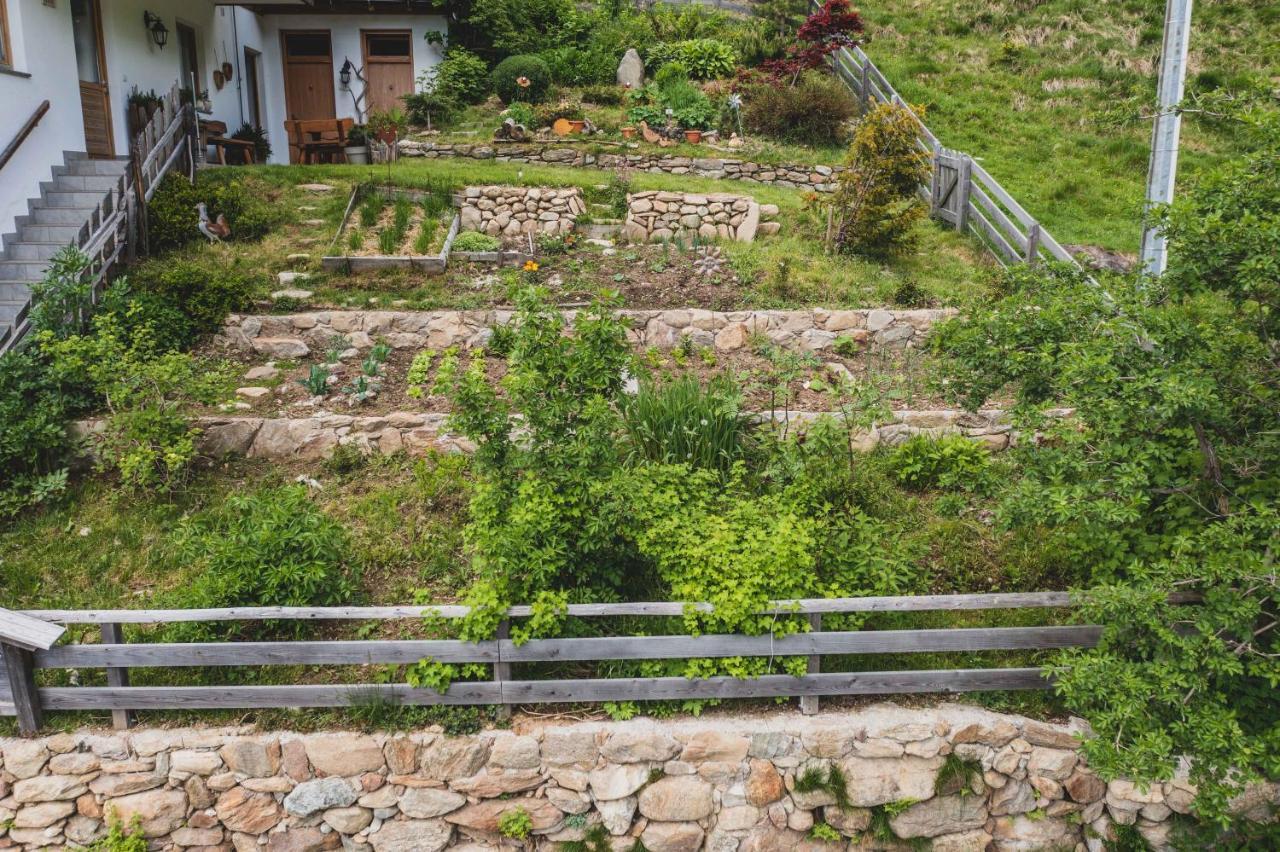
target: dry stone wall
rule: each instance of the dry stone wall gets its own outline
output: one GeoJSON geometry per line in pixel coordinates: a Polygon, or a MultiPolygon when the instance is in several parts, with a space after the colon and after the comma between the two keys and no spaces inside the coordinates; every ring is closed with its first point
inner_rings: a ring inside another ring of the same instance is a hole
{"type": "MultiPolygon", "coordinates": [[[[231,455],[277,460],[313,460],[327,457],[339,446],[352,445],[365,452],[425,454],[429,451],[464,453],[474,451],[474,445],[467,439],[447,430],[447,414],[408,412],[371,416],[321,412],[302,418],[267,418],[247,416],[214,416],[198,418],[198,450],[211,459],[231,455]]],[[[994,451],[1006,449],[1018,440],[1005,411],[994,409],[971,412],[952,410],[901,410],[892,412],[887,420],[851,435],[852,449],[867,452],[879,445],[894,446],[915,435],[961,435],[981,443],[994,451]]],[[[790,411],[756,415],[761,425],[771,421],[795,434],[817,418],[840,413],[790,411]]],[[[73,432],[82,439],[104,428],[101,420],[86,420],[73,424],[73,432]]]]}
{"type": "Polygon", "coordinates": [[[460,210],[460,229],[466,231],[478,231],[494,236],[517,236],[523,234],[566,234],[572,231],[578,215],[587,211],[579,188],[534,188],[503,186],[477,186],[464,189],[458,199],[460,210]]]}
{"type": "MultiPolygon", "coordinates": [[[[35,850],[89,844],[104,833],[107,819],[138,820],[153,849],[258,852],[347,849],[380,852],[554,848],[558,842],[581,840],[599,825],[615,851],[629,852],[638,838],[650,852],[771,852],[786,849],[820,852],[883,848],[858,841],[879,806],[910,801],[915,804],[891,811],[890,826],[899,839],[931,841],[935,852],[1047,849],[1099,850],[1115,824],[1134,825],[1155,849],[1167,848],[1170,816],[1190,810],[1195,790],[1183,780],[1153,784],[1147,791],[1121,779],[1106,784],[1087,768],[1076,749],[1083,722],[1057,726],[956,705],[918,711],[883,705],[855,712],[805,717],[785,712],[747,719],[721,717],[701,721],[594,723],[448,737],[437,729],[389,735],[256,733],[243,729],[140,730],[123,733],[81,731],[32,740],[0,739],[0,848],[35,850]],[[828,790],[801,790],[796,779],[812,766],[825,773],[832,764],[843,770],[851,806],[841,810],[828,790]],[[519,810],[527,814],[533,830],[524,842],[500,836],[501,816],[519,810]],[[940,781],[938,773],[950,754],[965,761],[966,774],[940,781]],[[816,841],[808,832],[819,822],[836,829],[841,841],[816,841]]],[[[1275,800],[1275,787],[1263,787],[1252,796],[1275,800]]]]}
{"type": "Polygon", "coordinates": [[[399,147],[401,156],[433,158],[464,158],[505,162],[522,162],[594,168],[608,170],[617,169],[734,180],[778,186],[807,188],[820,192],[834,191],[841,168],[822,165],[780,164],[762,164],[734,158],[695,158],[661,155],[600,153],[590,150],[559,145],[551,146],[532,144],[454,144],[415,140],[400,140],[399,147]]]}
{"type": "Polygon", "coordinates": [[[781,226],[776,220],[779,210],[775,204],[760,205],[750,196],[723,194],[698,194],[661,191],[646,191],[628,195],[628,211],[622,234],[631,242],[661,242],[673,240],[690,240],[696,237],[706,240],[723,239],[751,242],[759,235],[777,234],[781,226]]]}
{"type": "MultiPolygon", "coordinates": [[[[898,348],[919,345],[933,325],[955,314],[954,309],[887,310],[883,309],[715,312],[701,309],[623,310],[618,313],[631,321],[630,338],[634,345],[668,348],[678,345],[683,337],[692,337],[694,345],[715,347],[718,351],[733,351],[747,346],[753,334],[763,335],[776,344],[816,352],[830,348],[841,336],[870,345],[898,348]]],[[[241,351],[277,358],[302,358],[325,349],[336,335],[345,336],[353,347],[364,350],[380,340],[397,349],[472,347],[486,343],[494,326],[512,322],[513,310],[494,310],[414,312],[398,311],[321,311],[287,315],[230,315],[217,342],[241,351]]],[[[577,312],[564,311],[570,322],[577,312]]]]}

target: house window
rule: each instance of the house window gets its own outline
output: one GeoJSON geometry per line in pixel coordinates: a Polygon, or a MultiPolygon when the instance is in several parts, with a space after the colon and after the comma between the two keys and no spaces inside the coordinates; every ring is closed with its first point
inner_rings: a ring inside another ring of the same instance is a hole
{"type": "Polygon", "coordinates": [[[0,0],[0,68],[8,70],[12,69],[13,65],[12,53],[7,8],[7,0],[0,0]]]}

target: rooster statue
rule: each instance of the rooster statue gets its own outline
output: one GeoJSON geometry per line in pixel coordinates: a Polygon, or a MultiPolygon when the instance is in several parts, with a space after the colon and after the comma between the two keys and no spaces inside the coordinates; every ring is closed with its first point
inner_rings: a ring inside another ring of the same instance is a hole
{"type": "Polygon", "coordinates": [[[220,213],[215,220],[210,220],[206,204],[202,202],[197,205],[199,217],[198,228],[201,233],[208,238],[210,242],[221,242],[221,240],[230,236],[230,228],[224,216],[220,213]]]}

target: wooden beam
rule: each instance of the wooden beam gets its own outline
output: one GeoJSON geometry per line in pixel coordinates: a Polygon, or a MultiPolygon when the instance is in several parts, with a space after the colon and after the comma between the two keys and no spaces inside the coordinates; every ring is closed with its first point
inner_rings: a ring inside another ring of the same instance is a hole
{"type": "Polygon", "coordinates": [[[179,709],[349,706],[379,696],[403,705],[531,703],[568,703],[631,700],[659,700],[701,698],[759,698],[804,695],[836,695],[955,692],[999,690],[1046,689],[1052,685],[1039,668],[973,669],[813,674],[797,678],[786,675],[771,675],[753,679],[722,677],[693,680],[676,677],[530,681],[454,683],[446,694],[399,684],[176,687],[57,687],[38,690],[44,708],[54,710],[98,710],[130,707],[140,709],[179,709]]]}
{"type": "Polygon", "coordinates": [[[0,608],[0,643],[28,650],[47,649],[53,646],[66,630],[60,627],[43,620],[32,617],[16,611],[0,608]]]}
{"type": "MultiPolygon", "coordinates": [[[[108,685],[114,687],[129,687],[128,667],[110,667],[105,671],[108,685]]],[[[102,643],[118,645],[123,642],[121,625],[112,623],[101,625],[102,643]]],[[[112,713],[113,727],[118,730],[128,729],[132,723],[132,715],[130,709],[113,709],[112,713]]]]}
{"type": "Polygon", "coordinates": [[[34,667],[31,650],[6,643],[0,643],[11,698],[18,721],[19,731],[25,736],[33,736],[40,730],[42,723],[42,710],[41,699],[34,681],[34,667]]]}

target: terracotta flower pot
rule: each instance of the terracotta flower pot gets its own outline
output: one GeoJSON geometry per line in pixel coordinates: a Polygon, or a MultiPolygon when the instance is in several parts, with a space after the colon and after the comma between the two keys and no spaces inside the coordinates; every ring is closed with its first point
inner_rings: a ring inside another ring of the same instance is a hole
{"type": "Polygon", "coordinates": [[[569,120],[572,127],[572,132],[575,134],[580,134],[584,132],[585,128],[585,120],[569,120]]]}
{"type": "Polygon", "coordinates": [[[631,139],[635,137],[636,133],[636,127],[622,127],[621,130],[622,136],[626,139],[631,139]]]}
{"type": "Polygon", "coordinates": [[[701,140],[702,134],[702,130],[685,130],[684,133],[686,141],[692,144],[699,144],[701,140]]]}

